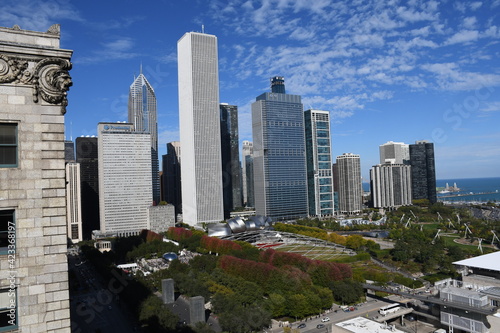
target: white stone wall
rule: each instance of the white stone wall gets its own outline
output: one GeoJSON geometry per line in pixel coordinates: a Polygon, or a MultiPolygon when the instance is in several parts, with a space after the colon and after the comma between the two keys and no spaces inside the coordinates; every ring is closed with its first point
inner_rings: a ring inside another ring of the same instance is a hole
{"type": "MultiPolygon", "coordinates": [[[[0,288],[9,287],[13,275],[17,288],[17,318],[20,332],[70,332],[70,320],[68,281],[65,180],[64,141],[64,119],[60,104],[54,105],[40,98],[36,104],[33,97],[33,82],[29,80],[23,83],[18,81],[7,82],[0,83],[0,123],[11,122],[18,124],[18,166],[11,168],[0,168],[0,209],[15,209],[16,239],[15,260],[10,268],[7,256],[0,255],[0,288]]],[[[27,71],[33,70],[37,62],[48,57],[56,57],[69,60],[71,56],[71,51],[57,49],[59,37],[53,33],[49,34],[12,29],[0,28],[0,54],[12,58],[26,59],[29,63],[27,71]],[[36,50],[25,44],[37,44],[36,50]],[[11,42],[24,44],[17,45],[11,42]]],[[[0,78],[6,73],[0,71],[0,78]]]]}

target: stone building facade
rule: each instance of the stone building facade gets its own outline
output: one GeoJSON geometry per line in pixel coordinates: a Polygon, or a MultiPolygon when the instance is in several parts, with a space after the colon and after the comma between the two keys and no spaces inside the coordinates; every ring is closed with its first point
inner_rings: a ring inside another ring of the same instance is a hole
{"type": "Polygon", "coordinates": [[[66,96],[71,84],[70,74],[72,51],[60,48],[60,25],[54,25],[46,32],[22,30],[17,26],[10,28],[0,28],[0,331],[39,332],[70,332],[70,320],[68,278],[65,179],[64,115],[66,111],[67,100],[66,96]]]}

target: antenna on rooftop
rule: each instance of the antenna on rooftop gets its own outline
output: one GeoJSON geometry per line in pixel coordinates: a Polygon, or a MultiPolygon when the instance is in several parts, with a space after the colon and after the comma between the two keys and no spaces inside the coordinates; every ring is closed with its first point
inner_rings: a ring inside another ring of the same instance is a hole
{"type": "Polygon", "coordinates": [[[72,121],[70,121],[70,141],[73,141],[72,136],[72,121]]]}
{"type": "Polygon", "coordinates": [[[204,25],[202,25],[202,33],[204,33],[204,25]]]}

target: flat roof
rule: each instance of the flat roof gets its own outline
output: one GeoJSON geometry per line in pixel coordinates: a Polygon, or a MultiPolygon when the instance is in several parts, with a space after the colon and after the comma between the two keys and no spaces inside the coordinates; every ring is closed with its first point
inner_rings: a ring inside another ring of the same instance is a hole
{"type": "Polygon", "coordinates": [[[398,329],[392,327],[392,325],[386,325],[382,323],[379,323],[369,319],[361,317],[357,317],[335,324],[335,325],[344,329],[350,332],[357,333],[372,333],[376,332],[381,333],[387,332],[398,333],[405,333],[398,329]]]}
{"type": "Polygon", "coordinates": [[[491,253],[471,258],[459,261],[453,262],[454,265],[458,265],[476,268],[491,270],[496,271],[500,271],[500,251],[491,253]]]}

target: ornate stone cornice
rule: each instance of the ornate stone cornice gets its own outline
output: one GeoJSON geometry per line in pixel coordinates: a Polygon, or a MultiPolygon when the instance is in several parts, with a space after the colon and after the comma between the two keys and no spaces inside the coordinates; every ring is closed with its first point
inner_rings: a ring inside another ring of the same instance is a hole
{"type": "Polygon", "coordinates": [[[33,89],[33,101],[38,104],[40,96],[46,102],[52,104],[61,105],[61,112],[64,116],[66,112],[67,100],[67,92],[72,85],[72,81],[69,72],[72,66],[71,62],[67,59],[55,58],[33,59],[26,59],[0,54],[0,83],[6,83],[32,85],[33,89]]]}

